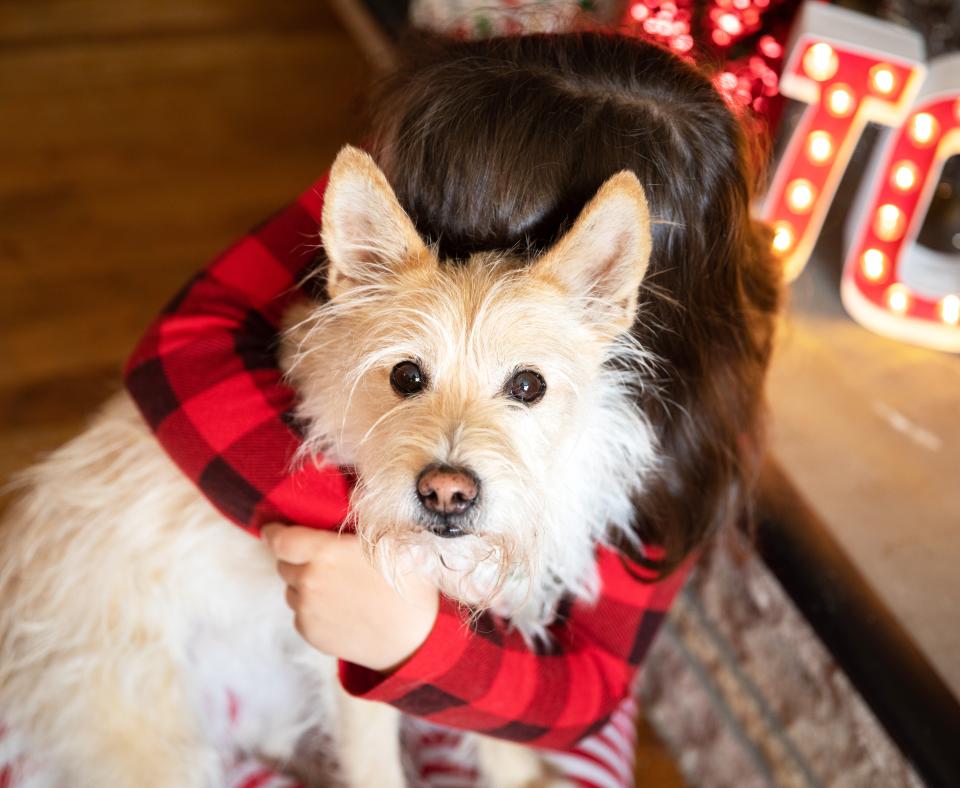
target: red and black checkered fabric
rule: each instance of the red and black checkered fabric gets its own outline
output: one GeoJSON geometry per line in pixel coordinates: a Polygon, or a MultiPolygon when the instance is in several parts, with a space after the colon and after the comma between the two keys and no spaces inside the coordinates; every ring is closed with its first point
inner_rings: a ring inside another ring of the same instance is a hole
{"type": "Polygon", "coordinates": [[[282,382],[274,352],[279,322],[286,307],[305,294],[296,286],[309,272],[316,256],[324,178],[293,203],[233,245],[188,283],[148,329],[128,363],[125,384],[143,415],[175,462],[225,516],[255,532],[268,521],[295,522],[328,529],[338,526],[347,513],[348,479],[335,467],[316,468],[310,463],[295,473],[287,471],[300,439],[289,418],[294,392],[282,382]]]}
{"type": "MultiPolygon", "coordinates": [[[[165,449],[182,470],[226,517],[254,533],[266,522],[280,521],[330,529],[338,527],[347,514],[350,480],[339,468],[308,465],[291,471],[290,463],[300,439],[289,418],[294,394],[282,381],[274,352],[280,315],[293,301],[306,295],[298,286],[315,261],[325,179],[320,180],[293,203],[223,253],[187,285],[147,331],[127,365],[126,386],[165,449]]],[[[617,553],[602,548],[597,554],[603,591],[596,605],[572,604],[553,627],[554,641],[549,649],[533,649],[503,622],[487,614],[475,622],[451,600],[443,599],[435,626],[420,650],[394,673],[385,676],[353,664],[341,663],[341,679],[346,689],[359,696],[391,703],[402,711],[440,723],[542,747],[565,748],[601,727],[629,691],[631,680],[686,573],[682,570],[656,583],[637,582],[644,570],[630,566],[617,553]]]]}

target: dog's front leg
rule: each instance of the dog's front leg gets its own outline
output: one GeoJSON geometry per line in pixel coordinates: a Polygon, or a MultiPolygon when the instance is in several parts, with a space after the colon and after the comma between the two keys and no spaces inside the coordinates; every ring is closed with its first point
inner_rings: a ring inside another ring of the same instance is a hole
{"type": "Polygon", "coordinates": [[[395,708],[383,703],[359,700],[341,691],[340,696],[339,754],[343,774],[349,788],[403,788],[405,782],[400,744],[400,714],[395,708]]]}
{"type": "Polygon", "coordinates": [[[535,750],[509,741],[483,736],[477,736],[480,769],[485,785],[491,788],[571,788],[574,784],[560,776],[535,750]]]}

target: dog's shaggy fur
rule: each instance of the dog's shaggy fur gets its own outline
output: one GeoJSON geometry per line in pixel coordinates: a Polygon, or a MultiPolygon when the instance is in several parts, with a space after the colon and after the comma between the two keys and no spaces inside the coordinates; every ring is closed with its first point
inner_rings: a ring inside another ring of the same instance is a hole
{"type": "MultiPolygon", "coordinates": [[[[607,542],[640,559],[645,539],[664,547],[663,572],[689,552],[737,502],[749,478],[777,287],[761,235],[749,221],[746,164],[738,126],[703,77],[659,49],[585,34],[442,46],[399,73],[382,93],[370,157],[348,147],[334,165],[323,209],[326,297],[291,314],[282,354],[306,434],[302,462],[317,455],[357,467],[351,522],[388,577],[414,566],[454,599],[507,616],[530,640],[543,636],[561,597],[595,595],[594,546],[607,542]],[[468,469],[480,493],[457,523],[458,539],[439,537],[417,491],[418,475],[430,465],[468,469]],[[511,393],[517,372],[531,372],[547,387],[541,399],[527,403],[511,393]],[[392,385],[392,369],[415,362],[423,387],[406,397],[392,385]]],[[[0,529],[0,756],[0,763],[34,753],[24,786],[217,786],[225,753],[241,749],[284,764],[316,785],[332,778],[312,773],[317,747],[337,750],[350,785],[401,785],[393,710],[339,697],[331,661],[302,643],[291,628],[280,581],[264,548],[217,515],[163,454],[126,397],[111,401],[87,432],[23,476],[28,490],[0,529]],[[229,690],[240,697],[244,715],[230,732],[218,727],[210,705],[229,690]]],[[[497,784],[523,784],[540,769],[521,748],[485,743],[486,762],[497,784]]]]}
{"type": "Polygon", "coordinates": [[[358,469],[359,480],[351,501],[352,520],[386,575],[411,566],[435,579],[442,591],[470,606],[507,615],[526,636],[542,635],[563,593],[590,598],[596,590],[593,548],[617,535],[632,539],[632,499],[655,460],[651,426],[633,404],[647,359],[628,334],[650,252],[650,221],[642,188],[630,172],[615,175],[603,186],[567,235],[532,266],[507,253],[477,253],[457,267],[443,266],[422,241],[371,158],[348,147],[334,164],[324,210],[323,246],[330,261],[328,285],[332,301],[311,309],[290,333],[297,345],[288,361],[288,375],[300,396],[298,413],[308,429],[304,448],[358,469]],[[440,540],[431,532],[415,488],[418,474],[431,464],[468,469],[480,483],[480,499],[460,520],[461,538],[440,540]],[[527,406],[509,397],[504,388],[518,370],[535,370],[547,387],[542,401],[527,406]],[[400,398],[388,382],[392,367],[407,360],[416,361],[427,381],[416,396],[400,398]]]}

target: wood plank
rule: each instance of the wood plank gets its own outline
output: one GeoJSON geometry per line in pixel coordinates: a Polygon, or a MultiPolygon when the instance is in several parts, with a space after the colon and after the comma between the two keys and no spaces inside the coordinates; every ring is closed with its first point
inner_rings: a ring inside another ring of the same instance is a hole
{"type": "Polygon", "coordinates": [[[50,50],[0,54],[0,73],[19,77],[0,82],[1,101],[9,109],[0,130],[0,145],[10,158],[0,175],[0,282],[5,304],[0,320],[5,355],[18,357],[19,364],[0,370],[0,386],[77,363],[91,352],[97,364],[127,349],[134,333],[197,267],[252,224],[296,194],[324,170],[341,144],[351,137],[367,71],[362,59],[339,34],[311,31],[280,35],[259,34],[178,43],[114,44],[109,48],[69,45],[50,50]],[[126,328],[123,344],[112,341],[118,327],[126,328]],[[56,341],[58,333],[71,338],[71,344],[56,341]],[[50,308],[56,311],[59,324],[49,321],[50,308]]]}
{"type": "Polygon", "coordinates": [[[639,788],[682,788],[685,784],[676,762],[659,738],[656,732],[647,720],[642,717],[638,720],[635,777],[635,785],[639,788]]]}
{"type": "Polygon", "coordinates": [[[336,28],[332,11],[324,0],[309,2],[285,0],[268,4],[258,0],[130,0],[119,2],[80,0],[31,0],[0,4],[0,46],[21,45],[32,46],[56,44],[69,39],[80,39],[87,42],[125,36],[164,37],[181,37],[200,32],[216,30],[224,31],[253,30],[267,31],[324,27],[336,28]]]}
{"type": "Polygon", "coordinates": [[[278,10],[256,2],[99,3],[89,14],[77,13],[78,3],[52,0],[0,10],[0,41],[18,36],[17,46],[0,46],[0,149],[5,152],[0,174],[0,353],[6,362],[0,369],[0,479],[28,462],[37,450],[50,449],[80,425],[97,401],[119,385],[119,370],[137,338],[158,309],[205,261],[318,177],[344,142],[355,139],[370,71],[364,58],[323,3],[296,0],[278,10]],[[9,25],[11,13],[23,15],[18,25],[9,25]]]}

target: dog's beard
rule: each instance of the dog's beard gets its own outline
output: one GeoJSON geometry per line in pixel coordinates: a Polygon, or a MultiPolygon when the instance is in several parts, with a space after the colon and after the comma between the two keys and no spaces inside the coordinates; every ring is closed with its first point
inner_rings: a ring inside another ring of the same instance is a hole
{"type": "Polygon", "coordinates": [[[540,568],[542,530],[546,524],[543,504],[531,491],[543,488],[542,483],[518,484],[518,479],[531,479],[537,470],[527,466],[507,434],[482,427],[462,429],[453,437],[438,429],[435,420],[425,417],[422,423],[391,424],[391,419],[384,420],[365,442],[354,451],[358,477],[351,501],[352,523],[369,554],[387,578],[400,588],[404,577],[412,573],[431,579],[445,594],[475,609],[491,608],[504,615],[511,615],[535,594],[540,568]],[[478,503],[457,521],[465,534],[456,538],[441,538],[427,529],[432,517],[422,506],[415,492],[415,479],[420,468],[439,457],[449,464],[473,468],[483,481],[478,503]]]}
{"type": "Polygon", "coordinates": [[[491,422],[485,423],[482,403],[466,422],[472,424],[449,435],[436,425],[443,422],[434,411],[417,420],[406,413],[383,419],[359,446],[340,448],[353,459],[360,477],[351,502],[353,524],[381,572],[402,590],[403,578],[412,573],[429,578],[444,594],[478,611],[488,609],[511,620],[526,637],[543,637],[561,597],[568,594],[589,601],[598,591],[593,550],[613,533],[635,539],[631,498],[655,463],[653,432],[634,404],[636,394],[633,374],[608,368],[590,391],[580,392],[579,407],[560,436],[540,437],[517,424],[504,423],[503,413],[490,413],[491,422]],[[483,481],[479,501],[464,522],[466,535],[452,539],[439,538],[424,527],[426,514],[414,490],[418,469],[438,459],[473,468],[483,481]]]}

